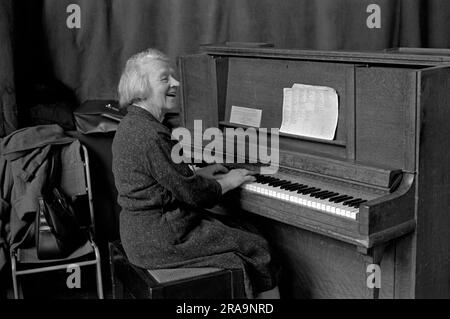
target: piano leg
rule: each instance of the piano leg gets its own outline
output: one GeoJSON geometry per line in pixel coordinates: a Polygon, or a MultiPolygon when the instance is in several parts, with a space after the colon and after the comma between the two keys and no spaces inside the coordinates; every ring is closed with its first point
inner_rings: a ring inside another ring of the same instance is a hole
{"type": "Polygon", "coordinates": [[[360,247],[357,248],[358,252],[362,254],[364,261],[366,265],[367,279],[367,286],[369,298],[378,299],[380,295],[381,281],[382,275],[381,262],[387,245],[386,243],[381,245],[376,246],[369,249],[360,247]]]}

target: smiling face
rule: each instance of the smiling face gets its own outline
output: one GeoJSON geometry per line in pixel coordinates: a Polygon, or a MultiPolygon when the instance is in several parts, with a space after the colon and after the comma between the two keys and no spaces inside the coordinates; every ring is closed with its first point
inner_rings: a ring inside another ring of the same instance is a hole
{"type": "Polygon", "coordinates": [[[148,99],[149,104],[154,108],[158,110],[163,114],[168,112],[177,108],[177,100],[176,98],[179,85],[179,82],[173,77],[174,71],[167,62],[160,60],[154,60],[149,63],[149,79],[148,77],[151,93],[148,99]]]}

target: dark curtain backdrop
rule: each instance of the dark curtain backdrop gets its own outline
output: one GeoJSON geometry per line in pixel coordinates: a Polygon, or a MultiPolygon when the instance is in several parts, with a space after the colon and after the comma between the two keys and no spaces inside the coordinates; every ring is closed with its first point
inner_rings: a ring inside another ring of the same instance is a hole
{"type": "MultiPolygon", "coordinates": [[[[0,137],[34,121],[28,121],[38,105],[54,105],[61,111],[64,105],[74,108],[80,103],[88,99],[115,99],[118,80],[125,62],[131,55],[148,47],[155,47],[167,53],[175,63],[177,56],[196,52],[200,44],[231,41],[240,42],[269,42],[280,48],[297,48],[331,50],[380,50],[396,46],[450,48],[450,0],[0,0],[0,137]],[[374,3],[381,6],[381,29],[370,29],[366,27],[367,6],[374,3]],[[69,29],[66,25],[67,14],[66,9],[69,4],[78,4],[81,9],[81,29],[69,29]],[[74,94],[73,103],[63,104],[59,100],[67,101],[74,94]]],[[[111,167],[110,143],[112,135],[92,136],[77,134],[90,151],[92,180],[97,224],[96,231],[102,252],[106,254],[106,240],[118,239],[118,208],[111,167]]]]}
{"type": "Polygon", "coordinates": [[[116,97],[116,86],[124,63],[129,56],[148,47],[155,47],[167,53],[174,60],[178,55],[196,52],[199,44],[230,41],[269,42],[280,48],[302,48],[328,50],[376,50],[399,46],[422,47],[450,47],[450,1],[446,0],[28,0],[14,1],[14,19],[11,18],[11,0],[0,0],[0,91],[2,95],[0,102],[0,134],[15,126],[14,117],[15,112],[12,59],[11,48],[11,29],[14,25],[14,62],[16,75],[15,79],[19,112],[28,102],[30,87],[42,78],[56,78],[76,93],[79,102],[89,99],[108,99],[116,97]],[[381,29],[366,28],[367,7],[372,2],[381,6],[381,29]],[[66,9],[69,4],[78,4],[81,9],[81,29],[69,29],[66,25],[67,14],[66,9]]]}
{"type": "Polygon", "coordinates": [[[12,36],[13,32],[12,29],[13,25],[12,16],[12,0],[1,0],[0,3],[0,137],[8,134],[18,128],[17,117],[17,110],[15,96],[14,74],[13,63],[12,36]]]}

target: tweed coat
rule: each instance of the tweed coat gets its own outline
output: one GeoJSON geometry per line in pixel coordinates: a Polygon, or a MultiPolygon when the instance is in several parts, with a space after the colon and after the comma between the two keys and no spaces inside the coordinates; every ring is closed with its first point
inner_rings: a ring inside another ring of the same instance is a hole
{"type": "Polygon", "coordinates": [[[247,295],[271,289],[276,285],[273,274],[273,265],[267,241],[253,229],[249,229],[231,219],[220,220],[212,215],[206,214],[202,208],[208,208],[217,204],[221,199],[221,186],[217,181],[197,175],[185,163],[175,164],[171,158],[171,149],[177,142],[171,139],[171,131],[144,109],[136,106],[130,106],[127,114],[118,127],[112,146],[114,179],[118,192],[118,202],[122,209],[120,215],[120,237],[127,256],[132,263],[148,269],[184,267],[216,267],[229,269],[244,268],[247,295]]]}

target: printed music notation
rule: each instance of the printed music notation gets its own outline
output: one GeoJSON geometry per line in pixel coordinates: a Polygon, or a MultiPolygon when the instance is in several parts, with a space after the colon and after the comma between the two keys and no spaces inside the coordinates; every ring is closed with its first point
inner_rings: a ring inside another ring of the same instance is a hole
{"type": "Polygon", "coordinates": [[[338,119],[338,97],[337,93],[333,88],[321,86],[317,86],[298,84],[294,84],[292,88],[284,88],[282,125],[281,123],[280,132],[299,136],[303,136],[328,140],[333,140],[335,135],[338,119]]]}

